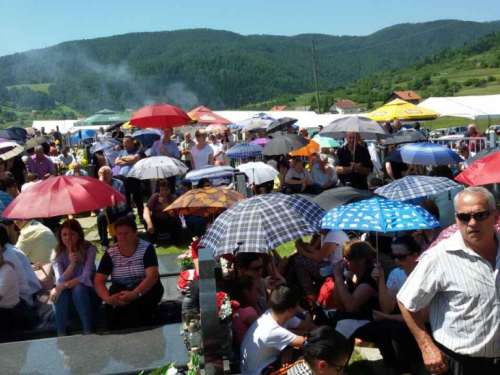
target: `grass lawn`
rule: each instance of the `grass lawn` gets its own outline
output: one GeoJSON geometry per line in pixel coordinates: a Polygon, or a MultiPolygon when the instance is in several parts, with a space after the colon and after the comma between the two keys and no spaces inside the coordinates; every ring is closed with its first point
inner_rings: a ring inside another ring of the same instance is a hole
{"type": "Polygon", "coordinates": [[[41,84],[26,84],[9,86],[7,87],[8,89],[13,88],[21,88],[25,87],[30,89],[34,91],[38,91],[43,92],[48,94],[49,92],[49,86],[52,84],[48,83],[43,83],[41,84]]]}

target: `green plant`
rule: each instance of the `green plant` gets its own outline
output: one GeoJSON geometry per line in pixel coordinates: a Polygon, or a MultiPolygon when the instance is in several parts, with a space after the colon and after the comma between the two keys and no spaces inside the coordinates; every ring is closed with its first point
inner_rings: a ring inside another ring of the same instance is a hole
{"type": "Polygon", "coordinates": [[[191,257],[185,256],[187,257],[179,258],[177,261],[178,266],[181,270],[194,269],[194,265],[193,261],[191,257]]]}
{"type": "Polygon", "coordinates": [[[187,374],[188,375],[197,375],[199,371],[199,359],[200,361],[199,354],[197,353],[195,353],[192,351],[191,350],[190,361],[188,365],[189,370],[187,374]]]}
{"type": "MultiPolygon", "coordinates": [[[[170,371],[168,370],[175,369],[175,362],[171,362],[170,364],[163,366],[161,366],[151,372],[149,375],[172,375],[177,373],[177,370],[173,371],[170,371]]],[[[144,371],[143,371],[138,375],[144,375],[144,371]]]]}

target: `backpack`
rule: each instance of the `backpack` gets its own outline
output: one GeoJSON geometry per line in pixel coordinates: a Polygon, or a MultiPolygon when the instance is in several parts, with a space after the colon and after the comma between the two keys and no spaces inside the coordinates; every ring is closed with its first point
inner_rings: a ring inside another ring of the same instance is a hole
{"type": "Polygon", "coordinates": [[[334,308],[343,311],[343,307],[335,304],[333,297],[334,281],[332,277],[327,277],[325,281],[321,287],[317,300],[317,302],[324,306],[330,308],[334,308]]]}

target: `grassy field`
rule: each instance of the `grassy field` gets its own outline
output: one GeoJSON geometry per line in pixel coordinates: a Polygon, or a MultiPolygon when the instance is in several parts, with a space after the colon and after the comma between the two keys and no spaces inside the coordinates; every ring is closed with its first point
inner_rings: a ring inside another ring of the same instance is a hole
{"type": "Polygon", "coordinates": [[[25,87],[30,89],[34,91],[38,91],[43,92],[48,94],[49,92],[49,86],[52,84],[48,83],[44,83],[40,84],[31,84],[15,85],[6,87],[9,89],[14,88],[21,88],[25,87]]]}

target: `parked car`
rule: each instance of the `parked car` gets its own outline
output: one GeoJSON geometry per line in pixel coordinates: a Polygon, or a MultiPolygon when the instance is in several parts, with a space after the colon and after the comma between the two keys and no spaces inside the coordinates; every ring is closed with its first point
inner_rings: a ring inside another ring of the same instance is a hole
{"type": "Polygon", "coordinates": [[[453,135],[464,134],[462,135],[468,134],[468,130],[466,126],[457,126],[455,127],[450,127],[445,130],[447,136],[448,135],[453,135]]]}
{"type": "Polygon", "coordinates": [[[438,138],[442,136],[447,135],[446,130],[448,129],[444,128],[439,128],[434,130],[433,130],[429,133],[429,137],[432,138],[438,138]]]}
{"type": "Polygon", "coordinates": [[[485,134],[495,133],[495,134],[499,132],[500,130],[500,125],[494,125],[490,126],[486,131],[485,134]]]}

